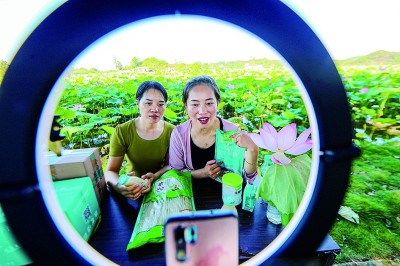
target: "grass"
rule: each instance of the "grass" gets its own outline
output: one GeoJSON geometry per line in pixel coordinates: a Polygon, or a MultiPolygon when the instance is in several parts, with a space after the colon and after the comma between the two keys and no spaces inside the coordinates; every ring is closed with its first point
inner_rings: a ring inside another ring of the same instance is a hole
{"type": "Polygon", "coordinates": [[[335,263],[356,262],[367,261],[371,260],[378,261],[384,265],[400,265],[400,146],[387,144],[383,145],[375,145],[366,143],[362,143],[358,146],[362,149],[362,155],[354,161],[350,182],[344,201],[342,205],[350,207],[355,212],[359,215],[360,220],[359,224],[353,223],[338,216],[337,220],[330,232],[331,237],[341,246],[341,252],[336,258],[335,263]]]}

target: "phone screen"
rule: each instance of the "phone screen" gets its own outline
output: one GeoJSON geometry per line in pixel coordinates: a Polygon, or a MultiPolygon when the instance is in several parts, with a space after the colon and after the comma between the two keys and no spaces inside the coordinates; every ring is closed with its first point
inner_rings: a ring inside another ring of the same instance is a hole
{"type": "Polygon", "coordinates": [[[167,265],[238,265],[239,257],[239,229],[237,217],[232,211],[216,210],[198,211],[185,214],[174,215],[168,218],[165,227],[165,241],[166,259],[167,265]]]}

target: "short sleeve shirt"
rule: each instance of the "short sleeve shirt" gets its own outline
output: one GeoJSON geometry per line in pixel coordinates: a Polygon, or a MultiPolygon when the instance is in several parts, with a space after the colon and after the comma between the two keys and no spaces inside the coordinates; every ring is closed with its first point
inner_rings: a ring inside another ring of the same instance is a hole
{"type": "Polygon", "coordinates": [[[155,173],[166,164],[166,156],[168,152],[171,134],[174,126],[164,120],[164,129],[162,133],[157,139],[149,140],[142,139],[137,133],[135,125],[135,121],[134,119],[119,125],[115,128],[110,141],[110,151],[109,155],[113,157],[119,157],[124,156],[127,162],[126,167],[126,173],[134,171],[137,176],[143,175],[149,172],[155,173]]]}

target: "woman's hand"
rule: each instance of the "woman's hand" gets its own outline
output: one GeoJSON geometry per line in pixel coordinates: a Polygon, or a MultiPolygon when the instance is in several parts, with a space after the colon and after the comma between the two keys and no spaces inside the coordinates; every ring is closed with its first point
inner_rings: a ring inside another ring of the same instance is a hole
{"type": "MultiPolygon", "coordinates": [[[[136,184],[128,186],[126,186],[122,185],[118,183],[117,182],[116,187],[119,193],[125,197],[129,198],[133,200],[136,200],[141,197],[143,193],[142,192],[145,186],[136,184]]],[[[126,175],[131,176],[135,176],[135,172],[130,172],[126,175]]]]}
{"type": "Polygon", "coordinates": [[[258,151],[258,147],[249,136],[248,136],[246,131],[242,131],[232,135],[231,138],[233,138],[236,145],[250,151],[258,151]]]}
{"type": "Polygon", "coordinates": [[[222,171],[221,167],[219,166],[223,163],[221,162],[216,162],[216,160],[211,160],[207,162],[205,167],[204,168],[208,176],[214,179],[220,176],[222,171]]]}
{"type": "Polygon", "coordinates": [[[136,184],[129,186],[125,186],[117,183],[117,185],[116,186],[120,194],[124,196],[133,200],[137,200],[142,194],[142,191],[144,187],[141,185],[136,184]]]}
{"type": "Polygon", "coordinates": [[[253,141],[247,134],[247,132],[243,131],[240,132],[235,134],[231,136],[234,140],[234,141],[238,146],[246,149],[244,161],[244,169],[246,173],[246,174],[251,175],[255,175],[254,176],[250,178],[254,178],[257,173],[258,153],[258,147],[253,141]]]}
{"type": "Polygon", "coordinates": [[[143,188],[142,193],[142,194],[146,194],[146,193],[150,192],[151,188],[151,186],[153,182],[156,178],[156,175],[154,173],[148,172],[150,173],[147,173],[141,177],[142,179],[147,180],[147,186],[143,188]]]}

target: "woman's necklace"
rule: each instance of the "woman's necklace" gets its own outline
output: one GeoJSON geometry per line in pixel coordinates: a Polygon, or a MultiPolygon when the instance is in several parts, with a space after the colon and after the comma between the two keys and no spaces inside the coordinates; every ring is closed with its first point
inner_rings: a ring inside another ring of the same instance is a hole
{"type": "Polygon", "coordinates": [[[204,145],[199,145],[203,148],[207,148],[211,146],[211,145],[215,143],[215,133],[211,132],[211,133],[203,135],[199,135],[198,139],[199,139],[201,144],[203,144],[204,145]]]}
{"type": "Polygon", "coordinates": [[[197,146],[201,148],[208,148],[214,144],[216,135],[215,129],[208,130],[204,132],[198,131],[193,130],[193,127],[192,130],[191,134],[192,140],[196,145],[197,146]]]}

